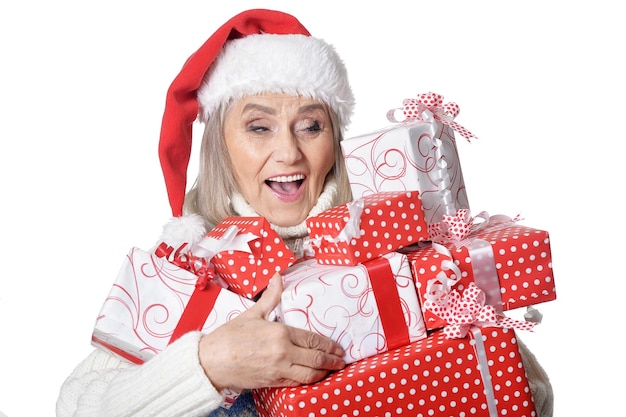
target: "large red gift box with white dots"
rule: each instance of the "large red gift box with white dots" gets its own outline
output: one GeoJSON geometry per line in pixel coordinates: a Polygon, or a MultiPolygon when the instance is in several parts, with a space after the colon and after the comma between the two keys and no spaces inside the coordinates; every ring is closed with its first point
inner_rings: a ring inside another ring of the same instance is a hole
{"type": "Polygon", "coordinates": [[[231,291],[251,299],[255,297],[266,288],[272,276],[277,272],[281,272],[294,263],[296,258],[266,219],[260,217],[228,217],[221,222],[207,234],[208,238],[223,239],[225,233],[235,227],[238,235],[248,234],[252,237],[245,250],[227,250],[218,252],[211,260],[215,270],[221,279],[226,283],[231,291]]]}
{"type": "Polygon", "coordinates": [[[330,265],[355,265],[375,258],[425,239],[429,237],[419,192],[415,191],[391,191],[377,193],[362,197],[343,205],[334,207],[308,219],[307,224],[311,244],[318,263],[330,265]]]}
{"type": "MultiPolygon", "coordinates": [[[[489,231],[477,232],[469,238],[469,242],[457,247],[453,242],[445,245],[445,254],[431,246],[406,253],[411,265],[421,303],[427,299],[429,282],[437,281],[437,276],[442,273],[450,274],[450,269],[446,266],[446,262],[453,261],[460,271],[461,277],[454,286],[455,290],[462,291],[470,282],[474,282],[487,293],[488,298],[487,303],[501,310],[511,310],[557,299],[553,271],[549,232],[517,224],[513,224],[508,226],[489,231]]],[[[429,311],[424,311],[427,328],[431,330],[446,326],[446,322],[429,311]]]]}
{"type": "Polygon", "coordinates": [[[345,350],[344,360],[349,363],[401,346],[426,337],[426,330],[409,263],[405,255],[394,252],[355,266],[336,266],[319,264],[314,258],[297,263],[283,273],[283,291],[280,306],[275,310],[278,320],[288,325],[322,334],[338,342],[345,350]]]}
{"type": "Polygon", "coordinates": [[[442,215],[464,208],[470,209],[453,129],[436,120],[429,110],[424,110],[423,120],[414,120],[392,126],[366,134],[346,139],[341,142],[342,149],[353,196],[357,198],[383,191],[416,190],[420,192],[427,223],[435,223],[440,221],[442,215]]]}
{"type": "Polygon", "coordinates": [[[397,349],[374,356],[352,364],[315,384],[289,388],[266,388],[253,391],[256,406],[260,417],[291,417],[426,416],[432,417],[497,415],[501,416],[534,417],[536,413],[514,331],[500,328],[474,328],[466,337],[458,339],[447,339],[441,331],[436,331],[427,338],[397,349]]]}

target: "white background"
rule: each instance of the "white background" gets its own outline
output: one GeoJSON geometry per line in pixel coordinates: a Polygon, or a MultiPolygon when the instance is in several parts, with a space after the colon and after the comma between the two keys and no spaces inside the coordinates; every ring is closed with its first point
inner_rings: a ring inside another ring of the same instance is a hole
{"type": "Polygon", "coordinates": [[[0,188],[2,192],[0,240],[0,410],[9,416],[52,416],[59,386],[76,364],[91,351],[90,337],[94,319],[129,247],[150,248],[170,214],[156,151],[166,89],[184,62],[220,24],[242,9],[268,7],[294,13],[313,34],[334,44],[346,62],[358,103],[349,136],[384,127],[386,111],[420,92],[436,91],[462,107],[457,120],[480,138],[472,143],[457,141],[472,211],[524,216],[524,224],[550,231],[558,300],[538,306],[545,319],[534,334],[521,335],[550,373],[556,395],[556,417],[579,415],[617,415],[623,404],[624,352],[618,331],[623,328],[624,267],[620,247],[624,234],[622,152],[624,83],[623,44],[626,34],[616,2],[385,1],[362,7],[363,2],[232,1],[164,1],[52,2],[40,1],[4,2],[0,8],[0,188]]]}

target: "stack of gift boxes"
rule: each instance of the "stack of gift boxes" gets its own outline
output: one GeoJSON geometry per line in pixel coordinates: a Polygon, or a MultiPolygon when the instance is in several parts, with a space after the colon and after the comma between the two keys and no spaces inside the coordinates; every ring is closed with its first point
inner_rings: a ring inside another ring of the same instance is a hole
{"type": "MultiPolygon", "coordinates": [[[[293,388],[266,388],[253,391],[259,416],[460,415],[536,416],[517,342],[516,332],[530,330],[536,323],[510,319],[503,312],[556,299],[548,232],[518,224],[518,219],[481,212],[475,215],[470,212],[455,139],[455,131],[469,140],[474,136],[455,121],[459,107],[430,92],[405,101],[402,111],[406,119],[386,129],[341,142],[355,200],[307,219],[310,256],[297,260],[263,218],[227,218],[187,253],[162,245],[153,254],[133,248],[98,316],[92,339],[93,343],[138,364],[149,359],[189,329],[209,332],[249,308],[275,272],[283,274],[284,292],[272,319],[325,335],[343,345],[347,367],[317,383],[293,388]]],[[[228,407],[237,397],[237,392],[228,392],[223,406],[228,407]]]]}

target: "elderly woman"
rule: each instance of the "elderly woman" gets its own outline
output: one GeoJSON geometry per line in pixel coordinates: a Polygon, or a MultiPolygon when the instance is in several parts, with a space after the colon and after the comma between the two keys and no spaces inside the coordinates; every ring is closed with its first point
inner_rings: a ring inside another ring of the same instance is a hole
{"type": "MultiPolygon", "coordinates": [[[[236,16],[221,27],[185,64],[169,90],[163,120],[159,153],[174,218],[165,227],[161,239],[174,247],[197,240],[227,216],[264,216],[297,256],[301,256],[307,231],[305,219],[352,199],[339,144],[353,111],[354,101],[344,65],[332,47],[322,40],[315,38],[292,16],[267,10],[251,10],[236,16]],[[186,194],[186,173],[191,147],[191,126],[198,115],[205,125],[201,148],[199,175],[192,189],[186,194]]],[[[57,404],[57,416],[186,416],[231,415],[252,416],[256,413],[247,389],[274,386],[290,386],[319,381],[330,372],[344,367],[343,352],[339,345],[326,337],[266,320],[279,301],[283,284],[277,274],[253,307],[209,334],[187,333],[143,365],[133,365],[98,349],[80,363],[63,384],[57,404]],[[224,389],[245,390],[230,410],[221,409],[224,389]]]]}

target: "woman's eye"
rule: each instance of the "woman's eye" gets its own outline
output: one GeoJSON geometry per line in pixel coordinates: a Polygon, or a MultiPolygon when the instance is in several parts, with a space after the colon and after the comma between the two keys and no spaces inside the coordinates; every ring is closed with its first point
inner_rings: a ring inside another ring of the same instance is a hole
{"type": "Polygon", "coordinates": [[[305,128],[307,129],[306,130],[310,132],[316,132],[321,130],[321,128],[318,121],[315,121],[305,128]]]}
{"type": "Polygon", "coordinates": [[[265,132],[269,130],[266,126],[260,125],[249,125],[248,128],[249,131],[254,132],[259,132],[257,133],[265,132]]]}

